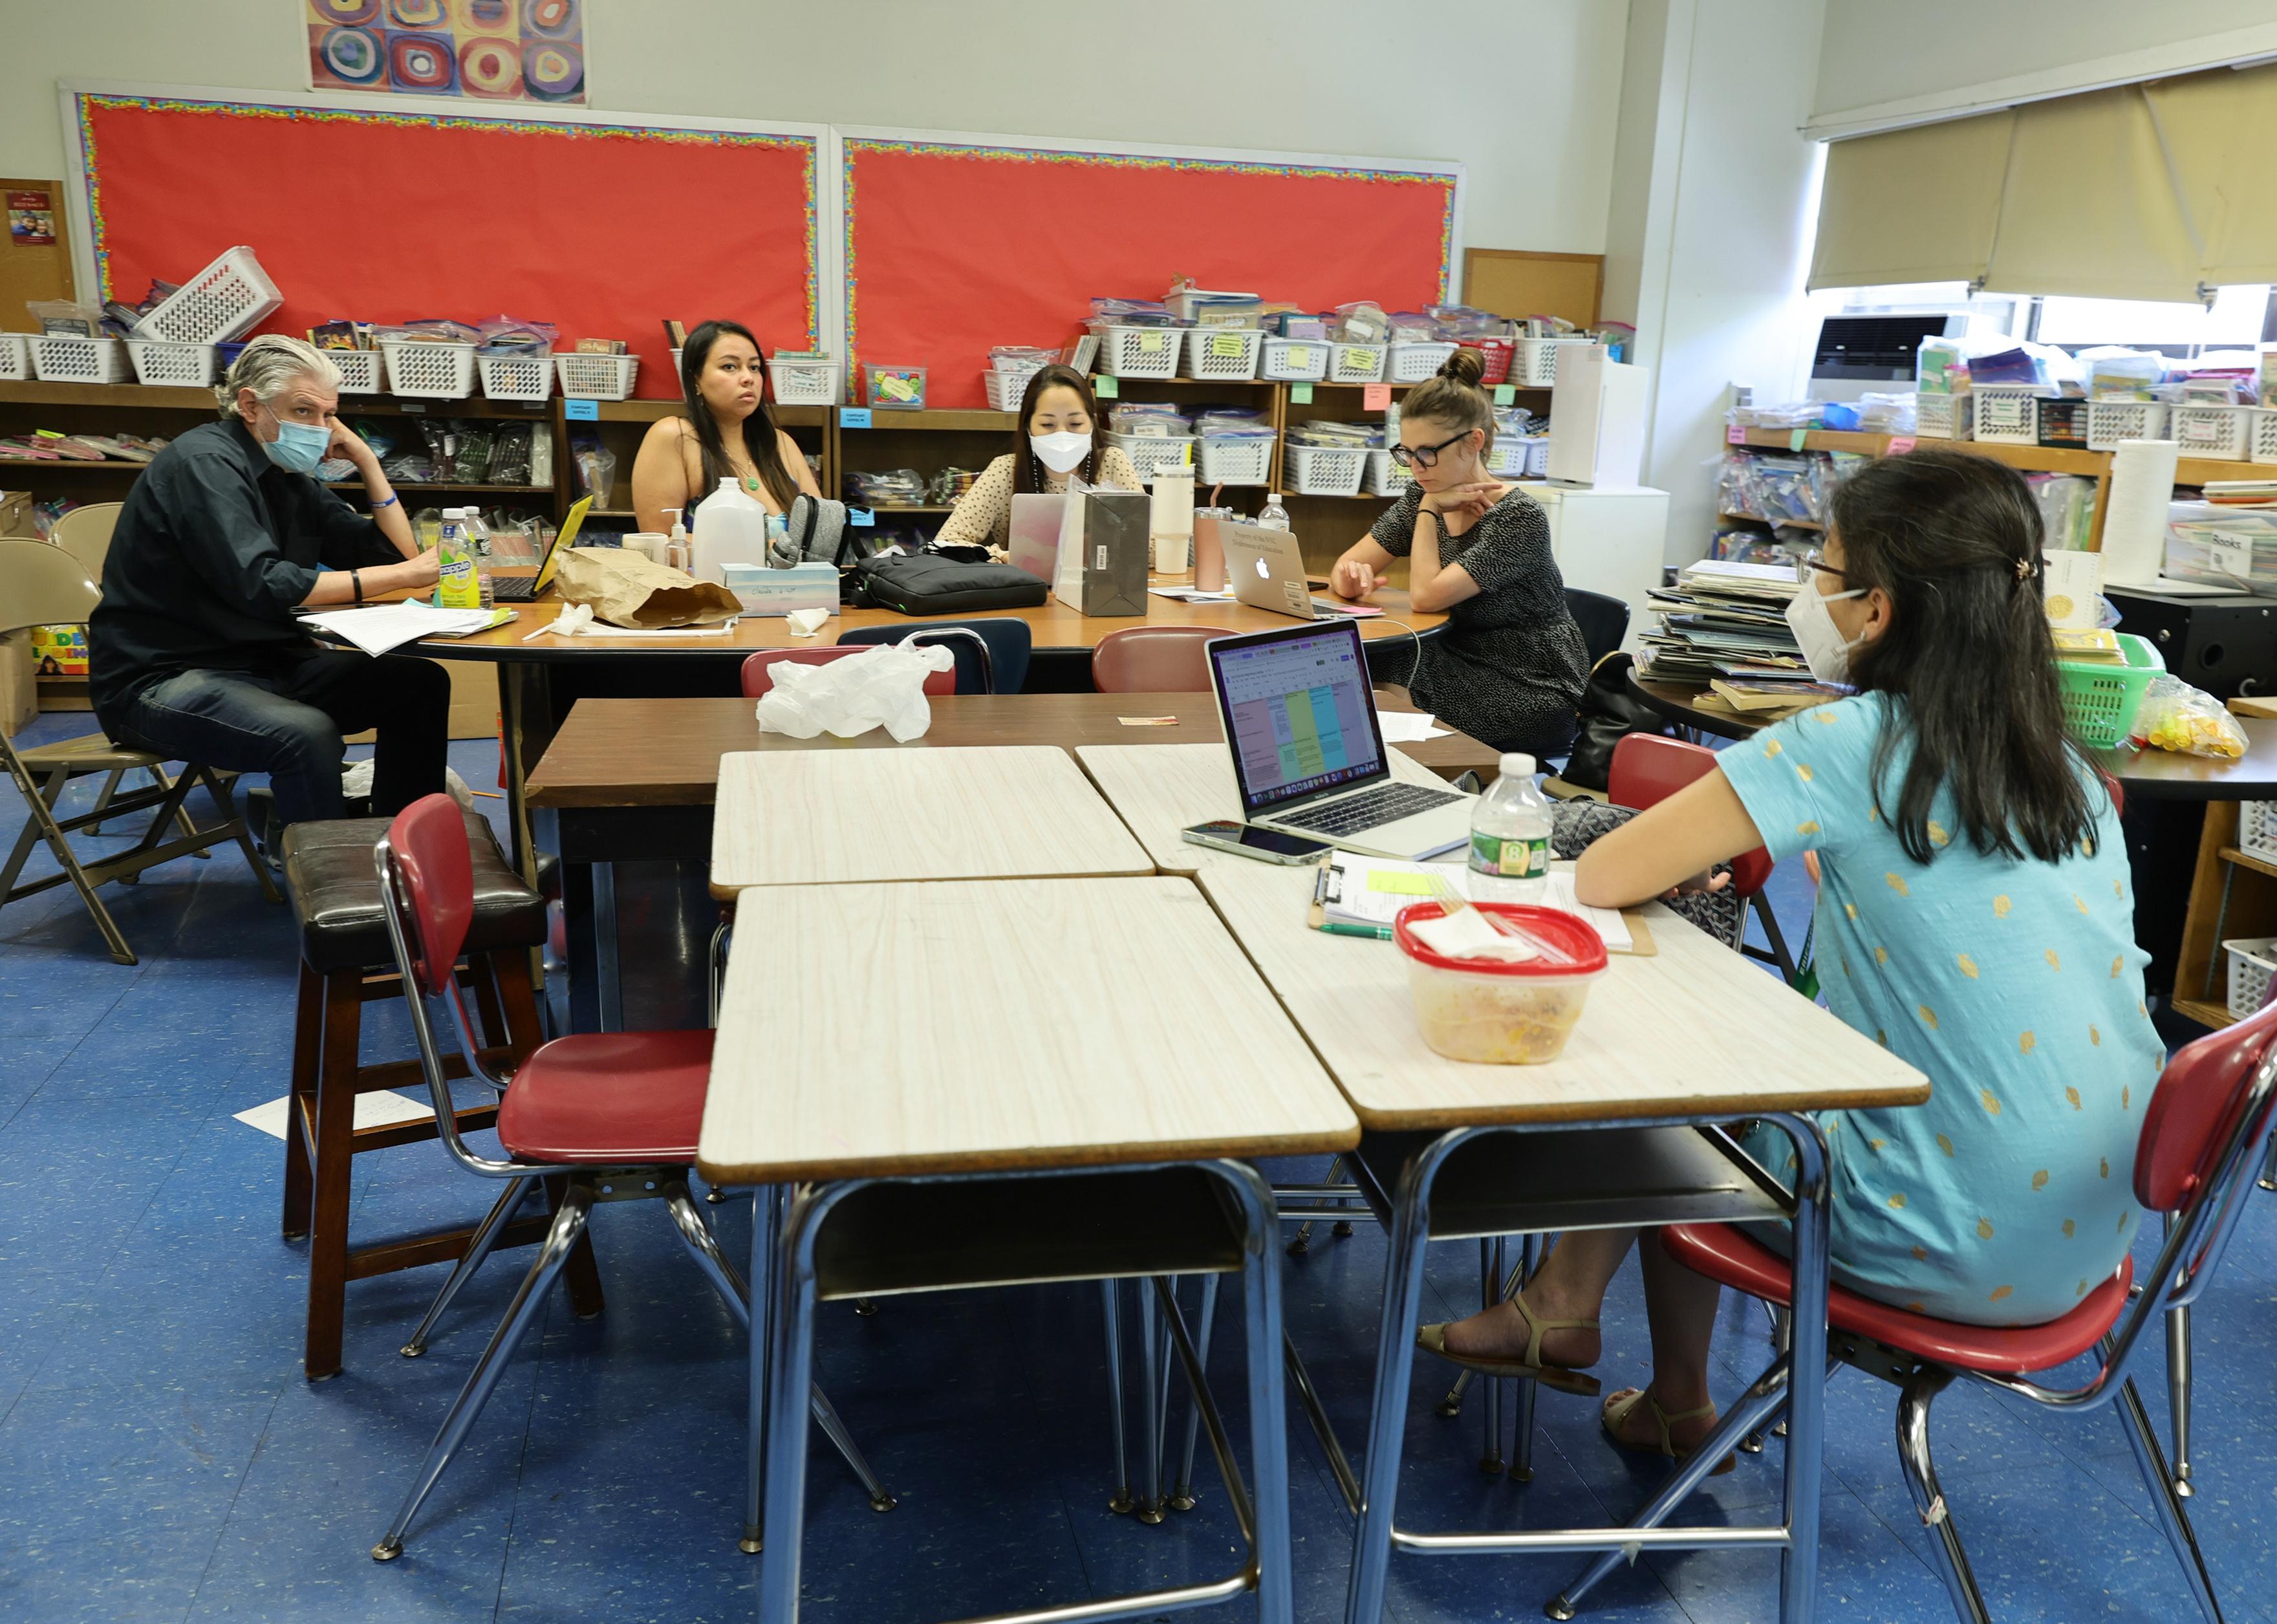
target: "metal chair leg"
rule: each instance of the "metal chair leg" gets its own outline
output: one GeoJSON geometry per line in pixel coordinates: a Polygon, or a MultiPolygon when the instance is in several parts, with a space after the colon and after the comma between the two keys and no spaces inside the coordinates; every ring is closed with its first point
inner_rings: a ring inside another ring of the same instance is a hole
{"type": "MultiPolygon", "coordinates": [[[[1413,1166],[1403,1178],[1390,1226],[1367,1444],[1364,1463],[1362,1507],[1355,1529],[1344,1624],[1382,1624],[1387,1584],[1414,1339],[1423,1294],[1423,1261],[1428,1236],[1425,1178],[1413,1166]]],[[[1252,1359],[1259,1357],[1253,1339],[1252,1359]]]]}
{"type": "MultiPolygon", "coordinates": [[[[1503,1381],[1489,1377],[1483,1385],[1482,1404],[1484,1438],[1479,1467],[1488,1475],[1501,1475],[1506,1468],[1501,1445],[1503,1381]]],[[[1490,1309],[1502,1300],[1500,1291],[1504,1268],[1504,1242],[1501,1237],[1488,1237],[1480,1239],[1482,1309],[1490,1309]]]]}
{"type": "Polygon", "coordinates": [[[1139,1333],[1141,1368],[1144,1487],[1136,1516],[1143,1523],[1158,1526],[1165,1517],[1165,1503],[1161,1477],[1161,1438],[1157,1417],[1159,1385],[1158,1314],[1154,1294],[1146,1281],[1138,1282],[1139,1333]]]}
{"type": "Polygon", "coordinates": [[[1116,1514],[1129,1514],[1138,1508],[1131,1490],[1127,1455],[1119,1303],[1120,1282],[1111,1278],[1101,1281],[1109,1399],[1115,1461],[1115,1486],[1108,1509],[1116,1514]]]}
{"type": "MultiPolygon", "coordinates": [[[[1515,1434],[1508,1475],[1516,1482],[1530,1482],[1534,1478],[1533,1454],[1534,1430],[1539,1384],[1532,1380],[1515,1384],[1515,1434]]],[[[1520,1286],[1533,1276],[1536,1263],[1538,1237],[1529,1234],[1520,1239],[1519,1262],[1514,1275],[1520,1286]]]]}
{"type": "Polygon", "coordinates": [[[2277,1192],[2277,1135],[2273,1135],[2258,1182],[2259,1187],[2266,1191],[2277,1192]]]}
{"type": "MultiPolygon", "coordinates": [[[[1286,1247],[1288,1256],[1303,1257],[1308,1251],[1314,1220],[1307,1219],[1302,1224],[1286,1247]]],[[[1341,1153],[1332,1159],[1322,1178],[1322,1184],[1335,1184],[1343,1170],[1345,1158],[1341,1153]]],[[[1350,1233],[1349,1225],[1341,1224],[1336,1226],[1341,1232],[1350,1233]]]]}
{"type": "Polygon", "coordinates": [[[2138,1391],[2131,1379],[2125,1384],[2118,1402],[2121,1419],[2160,1523],[2182,1567],[2195,1600],[2208,1624],[2223,1624],[2223,1617],[2177,1484],[2167,1468],[2138,1391]]]}
{"type": "MultiPolygon", "coordinates": [[[[127,769],[114,767],[107,774],[89,814],[98,820],[85,826],[83,833],[98,837],[102,833],[101,815],[109,808],[127,769]]],[[[154,774],[161,770],[153,768],[154,774]]]]}
{"type": "Polygon", "coordinates": [[[408,1525],[484,1407],[522,1339],[543,1306],[545,1294],[568,1259],[589,1219],[595,1193],[588,1180],[572,1178],[547,1236],[499,1326],[447,1414],[396,1517],[369,1554],[378,1562],[399,1557],[408,1525]]]}
{"type": "Polygon", "coordinates": [[[1771,947],[1775,964],[1790,987],[1797,980],[1799,972],[1775,914],[1765,898],[1759,896],[1754,900],[1754,913],[1762,925],[1771,947]]]}
{"type": "MultiPolygon", "coordinates": [[[[2167,1315],[2166,1337],[2168,1373],[2168,1397],[2174,1447],[2173,1478],[2175,1495],[2185,1499],[2194,1497],[2189,1458],[2192,1384],[2192,1351],[2190,1310],[2187,1304],[2170,1308],[2167,1315]]],[[[2165,1232],[2171,1234],[2174,1216],[2169,1213],[2163,1217],[2165,1232]]]]}
{"type": "Polygon", "coordinates": [[[1989,1614],[1936,1475],[1929,1437],[1929,1419],[1933,1400],[1953,1381],[1953,1372],[1933,1365],[1919,1371],[1901,1391],[1896,1419],[1898,1449],[1908,1485],[1923,1523],[1932,1531],[1934,1559],[1956,1612],[1965,1624],[1990,1624],[1989,1614]]]}
{"type": "MultiPolygon", "coordinates": [[[[1200,1406],[1190,1397],[1180,1468],[1169,1501],[1171,1509],[1184,1512],[1192,1510],[1199,1501],[1192,1487],[1192,1475],[1200,1416],[1200,1406]]],[[[1206,1364],[1209,1353],[1220,1277],[1215,1273],[1203,1276],[1196,1348],[1198,1359],[1206,1364]]]]}
{"type": "Polygon", "coordinates": [[[399,1353],[407,1359],[423,1356],[436,1325],[467,1281],[479,1270],[511,1217],[537,1180],[532,1178],[510,1180],[477,1228],[433,1303],[399,1353]]]}

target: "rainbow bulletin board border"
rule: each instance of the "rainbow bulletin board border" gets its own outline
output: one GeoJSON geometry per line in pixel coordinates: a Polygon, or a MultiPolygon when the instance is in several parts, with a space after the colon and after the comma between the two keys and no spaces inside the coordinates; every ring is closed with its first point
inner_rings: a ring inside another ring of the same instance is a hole
{"type": "Polygon", "coordinates": [[[578,142],[648,142],[682,146],[733,147],[797,152],[803,159],[805,347],[812,348],[821,335],[819,198],[822,141],[818,135],[596,122],[589,117],[563,120],[475,114],[446,114],[80,91],[74,96],[89,240],[101,297],[112,298],[112,222],[106,217],[101,152],[95,131],[95,114],[105,111],[182,112],[231,118],[281,120],[305,124],[463,131],[481,134],[518,133],[578,142]]]}
{"type": "Polygon", "coordinates": [[[847,359],[861,361],[866,279],[871,340],[883,342],[878,362],[918,362],[955,369],[947,391],[933,384],[931,398],[946,407],[966,402],[963,367],[980,367],[988,344],[1060,340],[1007,295],[1002,266],[1014,263],[1055,320],[1072,329],[1089,294],[1157,294],[1174,273],[1192,273],[1207,287],[1250,287],[1302,303],[1384,298],[1420,306],[1451,297],[1460,166],[1433,170],[1074,150],[849,135],[841,143],[841,216],[847,359]],[[1222,214],[1226,197],[1320,200],[1323,184],[1335,194],[1335,207],[1309,207],[1306,214],[1325,218],[1329,241],[1261,241],[1222,214]],[[1086,173],[1090,183],[1151,203],[1122,210],[1113,229],[1055,233],[1054,174],[1086,173]],[[895,165],[914,173],[910,159],[941,159],[927,170],[922,195],[879,202],[879,184],[895,165]],[[993,333],[984,338],[964,313],[992,301],[993,333]],[[961,267],[951,235],[989,245],[961,267]],[[924,305],[934,326],[925,332],[906,319],[911,304],[924,305]],[[903,271],[916,255],[927,257],[922,290],[903,271]],[[927,359],[928,332],[941,332],[927,359]]]}

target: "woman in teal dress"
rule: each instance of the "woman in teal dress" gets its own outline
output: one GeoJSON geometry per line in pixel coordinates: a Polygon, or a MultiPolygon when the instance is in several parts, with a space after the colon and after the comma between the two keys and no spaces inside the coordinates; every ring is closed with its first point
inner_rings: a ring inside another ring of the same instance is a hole
{"type": "MultiPolygon", "coordinates": [[[[1918,1108],[1827,1113],[1833,1277],[1850,1290],[1937,1317],[1980,1325],[2026,1324],[2057,1318],[2120,1265],[2140,1216],[2130,1190],[2134,1146],[2164,1051],[2145,1010],[2125,846],[2107,789],[2064,733],[2039,578],[2040,520],[2022,477],[1989,459],[1930,449],[1871,464],[1838,488],[1824,555],[1813,563],[1788,617],[1816,675],[1861,690],[1726,747],[1714,773],[1591,846],[1576,874],[1582,899],[1607,907],[1643,901],[1761,843],[1778,859],[1816,854],[1818,963],[1830,1010],[1929,1075],[1932,1098],[1918,1108]]],[[[1471,1367],[1594,1394],[1598,1304],[1635,1231],[1568,1234],[1519,1300],[1421,1334],[1424,1346],[1471,1367]]],[[[1651,1384],[1606,1399],[1605,1429],[1622,1445],[1682,1456],[1714,1424],[1706,1370],[1718,1287],[1647,1245],[1641,1255],[1655,1348],[1651,1384]]],[[[1793,1166],[1784,1136],[1766,1127],[1749,1147],[1773,1170],[1793,1166]]]]}

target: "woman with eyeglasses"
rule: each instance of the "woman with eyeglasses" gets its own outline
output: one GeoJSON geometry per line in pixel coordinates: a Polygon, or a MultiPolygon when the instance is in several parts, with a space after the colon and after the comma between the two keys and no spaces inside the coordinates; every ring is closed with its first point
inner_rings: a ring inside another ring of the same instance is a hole
{"type": "Polygon", "coordinates": [[[1409,599],[1416,611],[1448,614],[1447,625],[1419,646],[1407,688],[1415,705],[1498,750],[1543,758],[1562,755],[1571,744],[1588,669],[1585,644],[1566,605],[1545,515],[1530,498],[1486,473],[1481,463],[1496,434],[1489,397],[1478,386],[1483,363],[1477,351],[1458,348],[1434,377],[1416,386],[1404,400],[1394,460],[1413,475],[1408,492],[1334,566],[1330,588],[1346,599],[1361,599],[1386,583],[1383,572],[1396,557],[1409,560],[1409,599]]]}

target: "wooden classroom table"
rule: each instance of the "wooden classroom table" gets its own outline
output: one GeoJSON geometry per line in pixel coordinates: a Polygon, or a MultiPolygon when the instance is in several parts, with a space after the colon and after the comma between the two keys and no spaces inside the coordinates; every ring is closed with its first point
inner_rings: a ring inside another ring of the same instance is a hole
{"type": "MultiPolygon", "coordinates": [[[[827,1231],[838,1287],[885,1258],[894,1290],[1184,1272],[1159,1256],[1139,1198],[1070,1182],[1064,1169],[1154,1169],[1219,1186],[1238,1221],[1252,1420],[1253,1563],[1209,1588],[1158,1594],[1165,1607],[1234,1598],[1253,1584],[1263,1624],[1291,1619],[1278,1248],[1270,1194],[1254,1171],[1222,1159],[1336,1152],[1358,1142],[1358,1121],[1266,987],[1190,881],[1147,877],[770,887],[747,891],[729,965],[697,1160],[713,1183],[757,1186],[751,1258],[752,1318],[746,1549],[762,1549],[760,1616],[784,1624],[797,1619],[814,1313],[818,1242],[827,1231]],[[865,1253],[850,1196],[864,1192],[931,1214],[887,1226],[865,1253]],[[973,1216],[1010,1200],[1026,1217],[1001,1239],[973,1216]]],[[[1103,1604],[1055,1614],[1072,1619],[1140,1612],[1103,1604]]],[[[918,763],[914,755],[813,759],[918,763]]]]}

